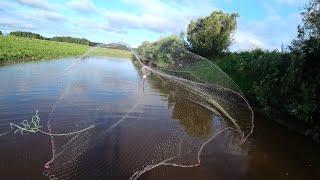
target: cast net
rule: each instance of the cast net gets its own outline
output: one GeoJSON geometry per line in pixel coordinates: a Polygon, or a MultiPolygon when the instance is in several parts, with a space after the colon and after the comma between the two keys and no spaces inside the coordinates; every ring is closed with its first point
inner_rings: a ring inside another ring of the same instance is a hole
{"type": "Polygon", "coordinates": [[[151,73],[164,78],[187,91],[186,95],[188,99],[193,99],[201,103],[206,102],[213,108],[218,110],[224,117],[232,123],[232,127],[227,128],[238,132],[240,135],[243,142],[245,142],[252,132],[254,127],[254,113],[252,109],[238,85],[225,73],[211,61],[187,50],[176,40],[170,37],[151,44],[145,43],[138,48],[135,54],[136,59],[142,67],[142,71],[147,75],[151,73]]]}
{"type": "Polygon", "coordinates": [[[158,45],[158,53],[140,48],[134,53],[136,57],[134,61],[139,74],[130,73],[126,68],[131,66],[131,61],[94,60],[84,57],[73,62],[64,74],[62,81],[63,87],[59,98],[49,113],[47,124],[47,132],[53,134],[61,134],[78,131],[85,128],[85,131],[67,136],[50,136],[51,151],[52,155],[44,165],[44,174],[51,179],[134,179],[141,178],[155,168],[162,166],[172,166],[184,168],[191,168],[201,165],[203,151],[208,143],[227,144],[226,153],[238,155],[243,154],[243,145],[253,130],[253,111],[238,86],[233,82],[231,78],[209,60],[192,53],[181,47],[170,46],[170,50],[158,45]]]}
{"type": "MultiPolygon", "coordinates": [[[[135,54],[138,69],[143,80],[136,82],[121,79],[122,82],[116,82],[116,89],[132,93],[131,98],[99,103],[95,101],[89,102],[80,97],[88,97],[86,90],[81,89],[81,82],[71,81],[69,88],[55,110],[50,121],[50,129],[54,131],[63,127],[71,127],[84,128],[94,124],[94,128],[70,137],[52,137],[52,158],[46,165],[45,173],[52,179],[68,179],[72,178],[81,179],[135,179],[140,178],[153,169],[162,166],[172,166],[184,168],[191,168],[201,165],[201,155],[206,145],[222,135],[226,136],[222,141],[230,146],[229,153],[240,154],[241,150],[241,144],[245,142],[253,130],[253,112],[238,86],[233,82],[231,78],[209,60],[192,53],[182,48],[177,48],[172,51],[161,51],[164,56],[163,61],[154,59],[138,50],[135,54]],[[72,108],[80,108],[76,106],[81,103],[81,101],[85,101],[91,105],[81,110],[81,117],[71,113],[69,117],[59,117],[59,114],[68,114],[62,111],[68,111],[72,108]],[[150,87],[167,99],[169,104],[153,100],[154,94],[148,90],[150,87]],[[162,106],[170,106],[170,101],[172,108],[165,108],[162,106]],[[174,61],[165,61],[170,59],[174,61]]],[[[80,64],[73,73],[83,74],[80,64]]],[[[106,82],[108,86],[112,82],[106,82]]]]}

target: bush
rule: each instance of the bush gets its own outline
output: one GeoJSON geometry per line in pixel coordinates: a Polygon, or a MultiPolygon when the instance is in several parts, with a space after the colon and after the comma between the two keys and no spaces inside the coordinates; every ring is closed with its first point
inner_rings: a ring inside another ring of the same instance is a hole
{"type": "Polygon", "coordinates": [[[138,52],[142,58],[150,60],[157,64],[158,66],[165,67],[174,64],[182,58],[182,54],[181,54],[185,48],[184,47],[184,41],[178,37],[173,35],[166,37],[159,40],[153,43],[148,42],[146,41],[141,44],[137,49],[138,52]]]}

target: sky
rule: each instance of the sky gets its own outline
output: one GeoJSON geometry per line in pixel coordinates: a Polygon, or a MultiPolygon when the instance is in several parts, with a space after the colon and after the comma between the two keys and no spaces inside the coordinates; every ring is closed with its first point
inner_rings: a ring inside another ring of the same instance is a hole
{"type": "Polygon", "coordinates": [[[107,0],[0,0],[0,30],[5,33],[13,31],[29,31],[37,33],[47,37],[62,36],[84,37],[92,41],[105,43],[118,42],[126,43],[132,47],[137,47],[144,41],[155,41],[161,37],[172,34],[179,34],[182,32],[186,32],[189,22],[198,18],[210,15],[210,13],[217,10],[221,10],[228,13],[239,13],[237,29],[233,36],[233,42],[230,48],[233,51],[240,51],[261,48],[271,50],[280,49],[282,42],[285,46],[290,44],[291,40],[295,38],[297,33],[297,25],[301,23],[301,18],[300,13],[309,0],[203,0],[199,1],[195,0],[172,0],[168,1],[154,0],[119,0],[115,1],[107,0]]]}

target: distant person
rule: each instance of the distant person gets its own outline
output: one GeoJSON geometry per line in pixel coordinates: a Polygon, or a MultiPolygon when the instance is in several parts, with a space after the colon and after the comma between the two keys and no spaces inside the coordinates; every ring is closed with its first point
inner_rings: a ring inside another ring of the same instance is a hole
{"type": "Polygon", "coordinates": [[[144,91],[144,83],[147,77],[148,76],[144,74],[143,77],[143,93],[144,91]]]}

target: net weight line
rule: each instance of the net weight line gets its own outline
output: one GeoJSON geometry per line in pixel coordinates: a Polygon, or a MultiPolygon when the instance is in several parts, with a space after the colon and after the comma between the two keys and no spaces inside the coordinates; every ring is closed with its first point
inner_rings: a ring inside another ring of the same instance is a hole
{"type": "Polygon", "coordinates": [[[40,126],[40,120],[41,120],[38,114],[38,110],[37,110],[35,115],[33,117],[32,115],[31,121],[25,120],[23,120],[20,124],[10,123],[10,130],[7,132],[1,134],[0,136],[6,134],[13,131],[14,129],[14,134],[20,133],[22,136],[25,132],[30,133],[37,133],[37,132],[51,136],[68,136],[80,133],[88,130],[94,127],[93,125],[90,126],[81,130],[68,133],[60,133],[62,134],[52,133],[46,132],[40,129],[43,126],[40,126]]]}

